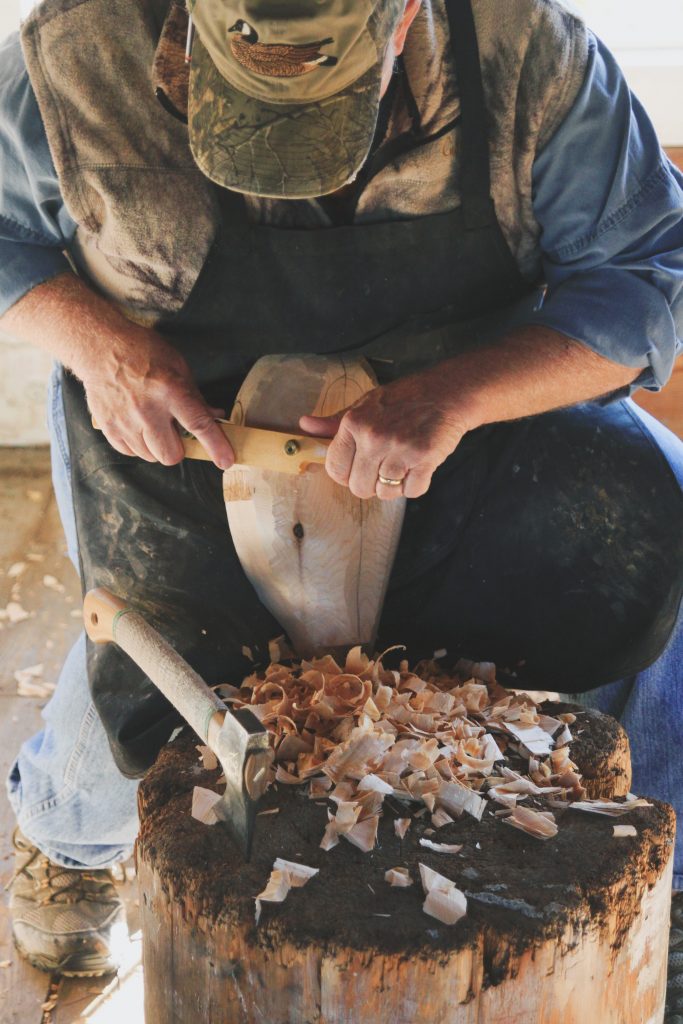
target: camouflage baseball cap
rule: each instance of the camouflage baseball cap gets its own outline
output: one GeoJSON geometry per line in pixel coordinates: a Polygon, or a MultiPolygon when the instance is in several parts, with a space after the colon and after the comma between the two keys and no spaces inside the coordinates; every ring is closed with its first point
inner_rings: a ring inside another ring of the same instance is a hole
{"type": "Polygon", "coordinates": [[[188,115],[190,143],[194,158],[203,173],[218,184],[242,192],[277,198],[308,198],[328,194],[353,179],[367,157],[375,129],[379,104],[382,70],[386,48],[405,5],[405,0],[186,0],[195,28],[191,65],[188,115]]]}

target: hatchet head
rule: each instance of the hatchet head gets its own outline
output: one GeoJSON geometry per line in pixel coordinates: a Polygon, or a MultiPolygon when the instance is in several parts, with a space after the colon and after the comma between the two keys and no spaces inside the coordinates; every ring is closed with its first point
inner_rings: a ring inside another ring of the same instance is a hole
{"type": "Polygon", "coordinates": [[[220,800],[212,808],[217,817],[225,823],[232,838],[241,850],[246,861],[251,858],[257,803],[267,788],[269,769],[273,760],[273,752],[270,746],[267,731],[252,712],[245,708],[236,710],[217,711],[208,725],[207,743],[218,759],[226,781],[225,791],[220,800]]]}
{"type": "Polygon", "coordinates": [[[103,588],[86,593],[83,610],[85,626],[90,640],[95,643],[114,642],[131,657],[215,754],[221,764],[226,782],[226,791],[214,808],[216,814],[225,824],[247,860],[251,853],[257,802],[268,785],[268,770],[273,759],[267,731],[253,713],[247,709],[232,711],[168,642],[142,616],[120,599],[103,588]]]}

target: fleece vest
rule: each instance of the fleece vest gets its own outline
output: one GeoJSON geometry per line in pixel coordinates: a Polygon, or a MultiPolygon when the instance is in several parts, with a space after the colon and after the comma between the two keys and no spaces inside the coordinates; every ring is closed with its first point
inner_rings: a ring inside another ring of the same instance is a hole
{"type": "MultiPolygon", "coordinates": [[[[171,0],[43,0],[22,26],[21,39],[28,71],[44,123],[65,204],[79,228],[70,253],[78,270],[100,291],[136,319],[151,324],[182,309],[202,269],[221,222],[217,188],[200,173],[191,156],[186,126],[160,105],[155,94],[155,57],[171,0]]],[[[555,0],[472,0],[488,118],[492,198],[503,233],[523,277],[531,283],[540,280],[539,226],[532,205],[532,162],[561,125],[584,81],[588,37],[582,21],[555,0]]],[[[359,225],[449,212],[459,206],[458,172],[460,132],[457,124],[446,134],[397,158],[367,184],[354,217],[359,225]]],[[[405,43],[404,65],[424,135],[433,135],[457,119],[459,104],[457,72],[451,50],[444,0],[425,0],[405,43]]],[[[324,207],[313,200],[277,200],[248,197],[248,213],[253,222],[285,227],[328,227],[324,207]]],[[[388,139],[410,128],[409,111],[398,101],[388,125],[388,139]]]]}

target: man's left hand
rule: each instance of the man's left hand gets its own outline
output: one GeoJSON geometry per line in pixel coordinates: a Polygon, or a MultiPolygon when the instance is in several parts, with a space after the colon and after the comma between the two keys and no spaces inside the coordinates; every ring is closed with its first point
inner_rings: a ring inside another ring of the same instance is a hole
{"type": "Polygon", "coordinates": [[[391,383],[368,392],[350,408],[328,417],[305,416],[300,419],[301,430],[316,436],[333,437],[326,459],[326,469],[330,477],[338,483],[346,486],[359,498],[379,497],[387,501],[402,496],[414,499],[428,491],[433,472],[454,450],[469,427],[459,416],[453,397],[452,381],[440,382],[433,369],[391,383]],[[398,485],[382,483],[381,478],[402,482],[398,485]]]}

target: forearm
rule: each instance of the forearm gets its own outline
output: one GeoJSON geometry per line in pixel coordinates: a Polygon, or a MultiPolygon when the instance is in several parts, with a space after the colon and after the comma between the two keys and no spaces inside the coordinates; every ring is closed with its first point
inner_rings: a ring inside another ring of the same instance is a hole
{"type": "Polygon", "coordinates": [[[425,374],[433,379],[439,393],[444,395],[444,380],[452,401],[452,412],[467,430],[489,423],[521,418],[604,396],[630,384],[642,372],[636,368],[619,365],[598,355],[586,347],[549,328],[530,325],[513,331],[494,345],[468,352],[441,363],[425,374]]]}
{"type": "Polygon", "coordinates": [[[110,303],[92,291],[75,275],[68,273],[53,278],[29,291],[0,318],[0,328],[16,337],[47,350],[83,382],[89,407],[95,421],[113,447],[121,453],[173,465],[182,460],[184,451],[177,429],[177,423],[198,437],[218,467],[227,468],[234,462],[232,450],[214,419],[225,411],[208,407],[196,386],[189,368],[181,353],[154,330],[131,322],[110,303]]]}
{"type": "Polygon", "coordinates": [[[51,353],[56,359],[82,380],[116,371],[117,361],[128,360],[144,351],[143,339],[148,339],[149,332],[130,321],[110,303],[95,293],[76,275],[70,272],[58,276],[37,286],[22,297],[0,318],[0,328],[7,333],[51,353]]]}
{"type": "Polygon", "coordinates": [[[615,364],[553,330],[533,325],[511,332],[494,345],[466,352],[423,371],[367,392],[351,409],[331,417],[304,416],[300,421],[303,429],[319,436],[334,436],[325,461],[329,475],[337,482],[347,486],[360,498],[418,497],[428,489],[434,470],[454,451],[465,433],[485,424],[529,416],[605,395],[629,384],[641,371],[615,364]],[[401,488],[383,483],[382,479],[402,482],[401,488]]]}

